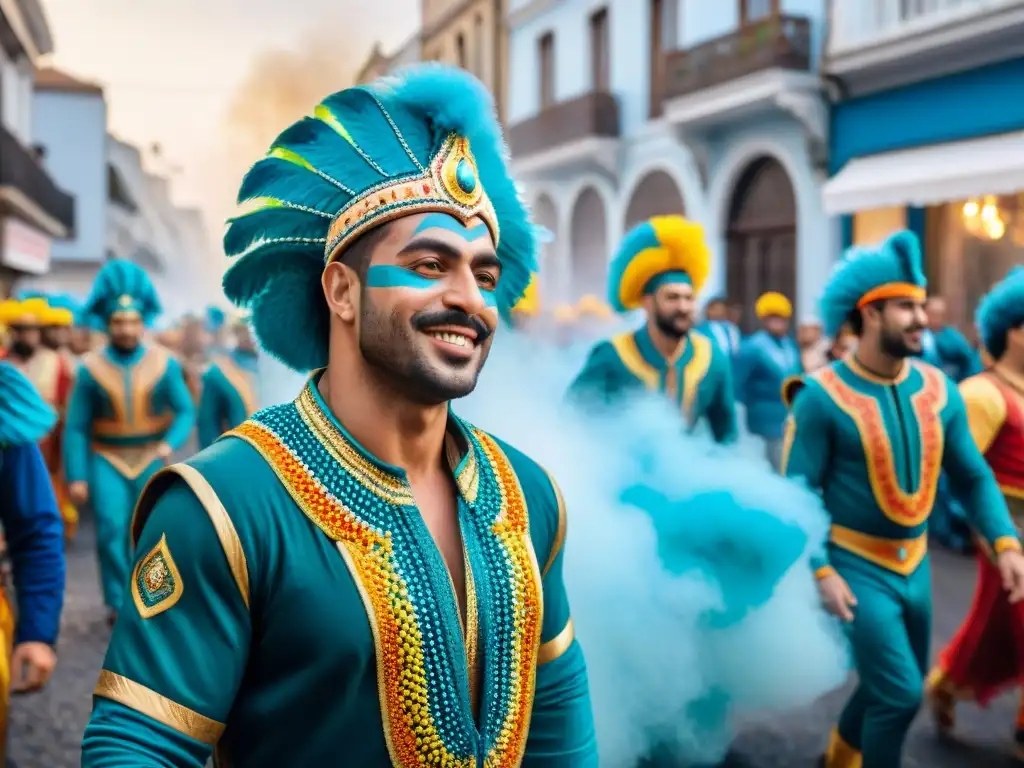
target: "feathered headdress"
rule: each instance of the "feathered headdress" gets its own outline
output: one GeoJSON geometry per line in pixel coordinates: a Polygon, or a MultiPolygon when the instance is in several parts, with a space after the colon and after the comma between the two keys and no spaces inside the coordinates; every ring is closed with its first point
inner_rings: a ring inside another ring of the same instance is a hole
{"type": "Polygon", "coordinates": [[[373,84],[349,88],[326,98],[312,113],[284,131],[244,178],[237,199],[243,210],[230,221],[224,242],[227,255],[238,259],[224,276],[225,295],[237,305],[251,308],[254,328],[263,347],[294,369],[307,370],[326,364],[329,318],[320,282],[325,263],[335,259],[361,234],[396,217],[421,212],[446,212],[464,221],[478,216],[491,231],[503,269],[495,297],[504,319],[525,291],[536,263],[537,235],[507,167],[507,153],[490,95],[481,83],[463,70],[425,63],[373,84]]]}
{"type": "Polygon", "coordinates": [[[654,216],[648,221],[636,226],[627,234],[610,266],[608,290],[609,302],[615,311],[624,312],[639,308],[645,295],[651,293],[667,281],[688,282],[698,295],[710,272],[710,255],[701,226],[680,216],[654,216]]]}
{"type": "Polygon", "coordinates": [[[523,294],[512,308],[513,312],[520,314],[524,316],[533,317],[539,314],[541,307],[537,278],[537,274],[533,274],[523,294]]]}
{"type": "Polygon", "coordinates": [[[976,313],[976,324],[984,347],[994,361],[998,361],[1006,351],[1007,333],[1011,330],[1024,325],[1024,266],[1015,266],[1004,279],[993,287],[980,301],[976,313]]]}
{"type": "Polygon", "coordinates": [[[161,305],[152,282],[146,272],[135,263],[124,260],[112,260],[105,263],[98,273],[89,296],[82,309],[83,314],[92,318],[101,327],[105,327],[114,316],[119,314],[139,316],[148,325],[161,313],[161,305]]]}
{"type": "Polygon", "coordinates": [[[30,381],[11,364],[0,361],[0,447],[12,446],[38,442],[47,435],[57,422],[57,414],[45,401],[30,381]]]}
{"type": "Polygon", "coordinates": [[[820,306],[825,336],[835,338],[853,310],[875,301],[892,298],[925,298],[927,283],[923,270],[920,244],[916,235],[909,231],[902,231],[894,234],[877,246],[851,248],[836,265],[820,299],[820,306]]]}

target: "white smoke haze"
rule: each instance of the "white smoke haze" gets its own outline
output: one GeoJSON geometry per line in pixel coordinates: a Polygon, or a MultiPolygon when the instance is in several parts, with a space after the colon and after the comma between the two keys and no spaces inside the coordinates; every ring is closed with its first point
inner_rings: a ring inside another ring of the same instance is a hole
{"type": "Polygon", "coordinates": [[[675,744],[680,756],[693,762],[716,762],[725,756],[733,734],[713,703],[728,701],[729,721],[806,705],[843,682],[849,669],[845,646],[836,625],[822,611],[809,566],[810,551],[824,540],[828,522],[816,496],[770,471],[759,440],[747,436],[736,449],[719,448],[701,437],[681,437],[679,415],[659,398],[637,401],[608,419],[581,416],[563,403],[565,388],[582,362],[581,355],[542,347],[535,341],[504,332],[497,341],[474,394],[455,404],[457,413],[535,458],[557,478],[566,501],[569,517],[565,572],[577,634],[586,653],[602,766],[629,768],[649,753],[656,735],[675,744]],[[638,483],[672,500],[669,515],[655,526],[649,513],[621,500],[622,493],[638,483]],[[730,570],[737,560],[753,558],[781,576],[762,600],[748,596],[744,570],[730,570]],[[807,541],[790,556],[777,550],[771,537],[787,525],[799,527],[807,541]],[[757,607],[723,623],[708,619],[738,598],[757,607]],[[674,553],[665,557],[658,544],[674,553]]]}

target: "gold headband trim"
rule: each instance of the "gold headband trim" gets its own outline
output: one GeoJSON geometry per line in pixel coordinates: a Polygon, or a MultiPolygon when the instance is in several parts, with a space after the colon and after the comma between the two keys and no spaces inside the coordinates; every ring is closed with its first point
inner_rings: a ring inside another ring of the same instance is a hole
{"type": "Polygon", "coordinates": [[[336,260],[348,245],[371,228],[401,217],[417,213],[437,212],[450,214],[465,224],[478,216],[489,228],[496,247],[499,240],[499,227],[496,212],[482,185],[476,163],[466,138],[451,134],[423,174],[385,182],[368,190],[348,204],[333,220],[328,232],[325,252],[326,264],[336,260]]]}

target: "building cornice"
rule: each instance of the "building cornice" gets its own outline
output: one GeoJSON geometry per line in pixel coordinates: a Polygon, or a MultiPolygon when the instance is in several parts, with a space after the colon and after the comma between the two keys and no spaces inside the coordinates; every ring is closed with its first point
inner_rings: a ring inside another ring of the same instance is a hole
{"type": "Polygon", "coordinates": [[[53,52],[52,35],[43,10],[38,0],[0,0],[0,13],[29,59],[34,63],[41,56],[53,52]]]}

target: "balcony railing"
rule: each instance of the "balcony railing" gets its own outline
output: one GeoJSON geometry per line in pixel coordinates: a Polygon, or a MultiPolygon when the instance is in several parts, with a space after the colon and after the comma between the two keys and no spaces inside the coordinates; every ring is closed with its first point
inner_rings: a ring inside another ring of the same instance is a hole
{"type": "Polygon", "coordinates": [[[809,71],[811,58],[810,23],[806,17],[782,15],[771,17],[750,25],[744,26],[731,33],[688,49],[669,52],[665,55],[663,97],[667,100],[690,94],[761,71],[776,68],[809,71]]]}
{"type": "Polygon", "coordinates": [[[616,138],[620,135],[619,107],[615,98],[611,93],[595,91],[548,107],[535,116],[512,125],[508,130],[509,145],[514,158],[520,158],[565,145],[576,140],[593,137],[616,138]]]}
{"type": "Polygon", "coordinates": [[[992,12],[1024,5],[1024,0],[875,0],[856,2],[832,0],[829,47],[829,55],[837,55],[853,50],[884,43],[946,27],[992,12]]]}
{"type": "Polygon", "coordinates": [[[54,182],[39,161],[35,159],[16,137],[0,125],[0,187],[11,187],[18,190],[48,215],[59,222],[71,234],[74,227],[74,197],[61,190],[54,182]]]}

